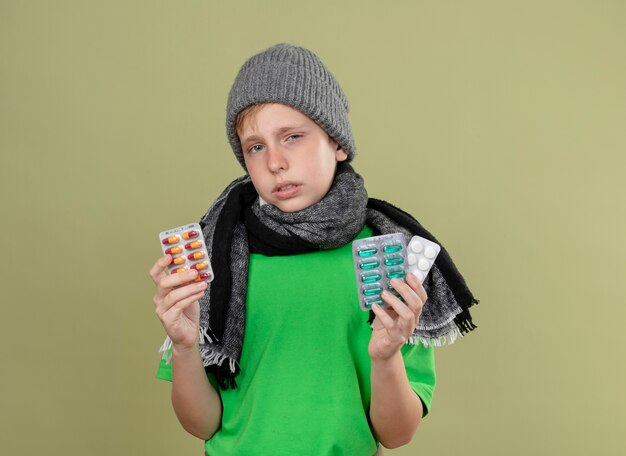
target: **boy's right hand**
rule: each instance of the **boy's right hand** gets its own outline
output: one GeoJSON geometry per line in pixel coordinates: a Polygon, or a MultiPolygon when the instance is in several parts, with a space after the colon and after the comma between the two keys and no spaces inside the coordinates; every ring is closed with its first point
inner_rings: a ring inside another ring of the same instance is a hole
{"type": "Polygon", "coordinates": [[[156,313],[172,342],[174,346],[181,348],[192,348],[197,346],[199,333],[199,299],[203,296],[208,284],[205,280],[198,282],[193,282],[198,273],[194,270],[168,275],[165,271],[172,259],[171,255],[166,255],[155,262],[149,273],[156,286],[156,292],[153,298],[156,313]]]}

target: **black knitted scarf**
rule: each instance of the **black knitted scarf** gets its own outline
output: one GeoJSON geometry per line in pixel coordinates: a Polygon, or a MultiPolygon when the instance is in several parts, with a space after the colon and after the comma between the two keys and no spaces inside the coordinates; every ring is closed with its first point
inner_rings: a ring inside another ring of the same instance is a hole
{"type": "MultiPolygon", "coordinates": [[[[205,369],[215,377],[221,388],[235,388],[245,327],[245,309],[249,253],[258,253],[269,256],[288,255],[340,247],[352,241],[366,224],[372,227],[375,235],[402,232],[409,239],[415,234],[442,245],[409,214],[384,201],[368,197],[361,178],[349,164],[341,162],[338,166],[333,185],[321,201],[301,211],[286,213],[269,204],[262,205],[249,177],[243,176],[232,182],[217,199],[200,221],[215,275],[200,303],[200,349],[205,369]]],[[[418,325],[408,343],[440,346],[446,343],[453,343],[457,337],[474,329],[469,308],[477,302],[443,246],[423,285],[429,295],[418,325]]],[[[167,359],[171,342],[167,339],[160,350],[167,359]]],[[[370,324],[374,318],[370,312],[370,324]]]]}

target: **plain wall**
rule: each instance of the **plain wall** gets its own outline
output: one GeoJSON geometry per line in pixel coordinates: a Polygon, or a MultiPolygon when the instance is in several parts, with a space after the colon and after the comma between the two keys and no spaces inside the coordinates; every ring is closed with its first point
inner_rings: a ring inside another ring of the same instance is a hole
{"type": "Polygon", "coordinates": [[[160,254],[157,235],[161,230],[198,220],[225,185],[242,173],[225,139],[224,118],[227,93],[239,67],[247,57],[278,42],[289,41],[309,47],[322,57],[348,94],[358,154],[353,166],[363,175],[370,195],[389,200],[412,213],[445,244],[481,304],[472,310],[479,329],[453,346],[437,349],[438,386],[431,411],[411,445],[386,454],[489,455],[625,455],[626,406],[624,352],[626,253],[625,233],[626,3],[619,1],[264,1],[0,1],[0,175],[2,238],[0,327],[3,366],[0,383],[0,453],[10,455],[200,455],[203,444],[183,431],[170,408],[169,385],[154,378],[164,331],[154,313],[148,269],[160,254]]]}

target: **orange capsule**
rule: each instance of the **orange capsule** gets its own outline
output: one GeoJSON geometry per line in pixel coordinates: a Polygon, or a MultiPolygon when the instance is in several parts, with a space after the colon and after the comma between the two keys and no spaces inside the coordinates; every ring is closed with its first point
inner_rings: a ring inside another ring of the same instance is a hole
{"type": "Polygon", "coordinates": [[[197,263],[192,266],[191,265],[191,269],[200,270],[205,269],[208,267],[208,263],[206,262],[199,262],[201,263],[197,263]]]}
{"type": "Polygon", "coordinates": [[[196,282],[200,282],[198,281],[206,280],[209,278],[209,274],[207,273],[200,273],[197,278],[193,280],[196,282]]]}
{"type": "Polygon", "coordinates": [[[205,255],[204,252],[200,251],[188,255],[187,258],[190,260],[198,260],[204,258],[205,255]]]}
{"type": "Polygon", "coordinates": [[[178,236],[171,236],[162,240],[162,243],[166,245],[178,243],[180,239],[178,236]]]}
{"type": "Polygon", "coordinates": [[[180,256],[178,257],[174,257],[171,264],[175,265],[179,265],[184,263],[186,261],[184,256],[180,256]]]}
{"type": "Polygon", "coordinates": [[[181,246],[176,246],[170,248],[165,251],[165,254],[168,254],[173,255],[181,253],[183,251],[183,247],[181,246]]]}
{"type": "Polygon", "coordinates": [[[181,267],[179,268],[175,268],[170,271],[171,274],[180,273],[185,271],[188,269],[185,267],[181,267]]]}
{"type": "Polygon", "coordinates": [[[185,246],[185,249],[190,250],[200,248],[202,245],[203,244],[199,241],[194,241],[189,243],[188,242],[185,246]]]}
{"type": "Polygon", "coordinates": [[[186,240],[189,239],[191,239],[197,237],[199,233],[197,231],[193,230],[191,231],[189,231],[183,234],[182,233],[182,238],[186,240]]]}

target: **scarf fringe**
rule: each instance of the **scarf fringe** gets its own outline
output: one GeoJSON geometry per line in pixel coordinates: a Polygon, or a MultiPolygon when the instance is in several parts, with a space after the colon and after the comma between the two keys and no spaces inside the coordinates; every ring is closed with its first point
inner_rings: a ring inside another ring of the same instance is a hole
{"type": "Polygon", "coordinates": [[[171,363],[171,354],[172,342],[169,336],[167,336],[159,349],[159,353],[161,353],[161,359],[165,361],[167,365],[171,363]]]}
{"type": "MultiPolygon", "coordinates": [[[[237,385],[235,378],[240,372],[240,367],[237,361],[228,355],[222,354],[211,348],[200,345],[200,353],[206,373],[212,373],[221,389],[225,390],[230,388],[235,389],[237,385]],[[226,359],[229,362],[225,363],[226,359]]],[[[172,342],[169,336],[167,336],[159,349],[161,355],[161,359],[170,365],[172,356],[172,342]]],[[[212,343],[207,329],[200,328],[200,340],[212,343]]]]}
{"type": "Polygon", "coordinates": [[[199,335],[200,345],[211,344],[215,343],[215,341],[213,337],[211,337],[209,328],[207,327],[200,327],[199,331],[199,335]]]}
{"type": "Polygon", "coordinates": [[[463,306],[461,311],[454,319],[455,323],[461,332],[461,335],[468,333],[478,327],[473,323],[471,315],[469,312],[468,308],[480,302],[478,299],[473,298],[471,302],[467,307],[463,306]]]}
{"type": "Polygon", "coordinates": [[[212,365],[220,366],[221,367],[225,359],[229,359],[227,355],[220,353],[210,348],[207,347],[203,348],[200,351],[203,361],[204,368],[212,365]]]}
{"type": "Polygon", "coordinates": [[[463,311],[460,307],[455,314],[451,314],[448,318],[443,321],[436,324],[425,326],[418,325],[416,328],[416,331],[425,332],[437,330],[445,327],[457,319],[458,315],[462,314],[463,311]]]}
{"type": "Polygon", "coordinates": [[[235,378],[240,374],[240,367],[237,361],[225,354],[217,352],[214,348],[207,347],[202,348],[200,353],[203,360],[203,364],[206,372],[212,374],[222,390],[225,390],[230,388],[235,389],[237,385],[235,378]]]}
{"type": "Polygon", "coordinates": [[[431,337],[424,336],[417,334],[413,334],[409,339],[407,343],[411,345],[416,345],[420,343],[425,347],[431,346],[436,347],[441,347],[445,345],[450,345],[455,343],[458,338],[462,338],[463,334],[459,328],[456,327],[449,332],[441,336],[435,338],[431,337]]]}
{"type": "MultiPolygon", "coordinates": [[[[169,336],[167,336],[162,344],[159,349],[159,353],[161,353],[161,359],[165,361],[169,365],[171,362],[171,356],[172,342],[169,336]]],[[[201,345],[210,344],[214,343],[214,339],[211,337],[209,327],[199,327],[199,344],[201,345]]],[[[207,366],[206,362],[204,365],[207,366]]]]}

